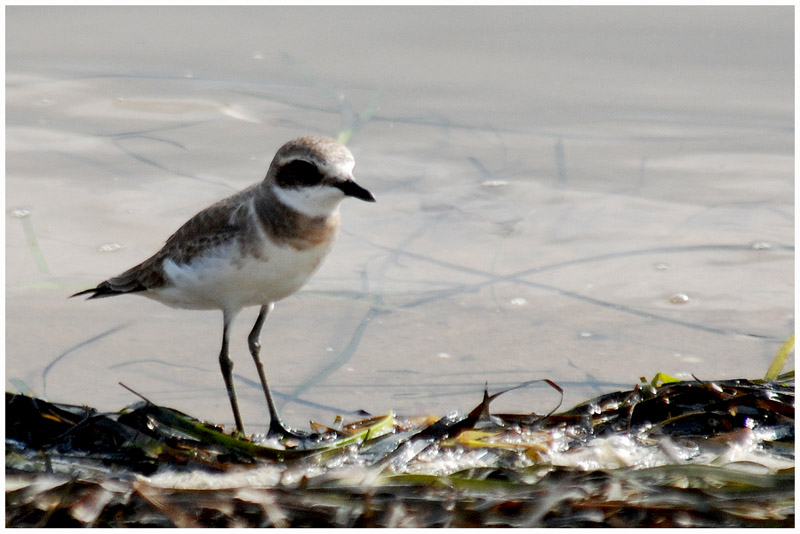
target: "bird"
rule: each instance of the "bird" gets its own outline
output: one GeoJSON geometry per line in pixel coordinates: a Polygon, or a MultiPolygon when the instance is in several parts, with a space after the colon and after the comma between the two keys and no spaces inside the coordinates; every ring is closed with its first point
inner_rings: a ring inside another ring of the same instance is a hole
{"type": "Polygon", "coordinates": [[[340,204],[347,196],[368,202],[376,202],[373,194],[356,183],[353,177],[354,157],[348,148],[330,137],[307,136],[288,141],[278,149],[263,180],[204,209],[192,217],[167,239],[163,247],[146,260],[118,275],[101,282],[95,287],[74,293],[71,297],[88,295],[87,300],[130,294],[141,295],[175,308],[222,311],[223,328],[219,362],[238,434],[245,436],[232,376],[233,363],[229,354],[229,334],[232,322],[243,308],[255,306],[261,307],[248,337],[248,344],[265,396],[270,417],[268,437],[299,437],[304,435],[288,427],[281,419],[269,388],[260,354],[260,334],[265,321],[277,302],[295,293],[312,277],[332,248],[340,225],[340,204]]]}

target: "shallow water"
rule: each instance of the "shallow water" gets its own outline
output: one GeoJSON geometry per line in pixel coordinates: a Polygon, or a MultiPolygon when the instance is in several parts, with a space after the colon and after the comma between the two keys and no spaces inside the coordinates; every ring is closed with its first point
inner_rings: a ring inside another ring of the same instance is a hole
{"type": "MultiPolygon", "coordinates": [[[[207,205],[261,179],[278,145],[299,134],[345,135],[356,158],[356,178],[378,198],[376,205],[350,201],[343,206],[343,233],[324,267],[302,292],[278,304],[262,335],[268,374],[287,420],[297,426],[361,408],[372,413],[440,414],[476,406],[486,381],[492,390],[546,377],[564,386],[566,407],[602,392],[625,388],[656,373],[713,379],[762,376],[777,349],[793,330],[794,252],[793,8],[8,8],[6,48],[6,389],[28,389],[53,401],[114,409],[136,400],[118,381],[155,401],[209,420],[233,423],[217,363],[222,314],[174,310],[136,296],[87,303],[66,297],[143,261],[187,218],[207,205]]],[[[257,310],[242,312],[231,336],[239,396],[248,430],[264,430],[267,415],[245,340],[257,310]]],[[[495,411],[548,412],[559,399],[552,389],[539,385],[499,398],[495,411]]]]}

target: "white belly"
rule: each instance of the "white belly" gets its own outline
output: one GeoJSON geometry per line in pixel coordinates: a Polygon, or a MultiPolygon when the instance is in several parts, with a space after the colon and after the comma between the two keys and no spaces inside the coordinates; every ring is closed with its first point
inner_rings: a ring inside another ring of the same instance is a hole
{"type": "Polygon", "coordinates": [[[164,261],[163,268],[169,282],[168,286],[152,293],[151,297],[163,303],[174,307],[194,309],[212,309],[237,310],[247,306],[264,305],[283,299],[299,290],[318,269],[330,249],[332,242],[305,250],[297,250],[289,246],[278,247],[271,243],[263,251],[264,260],[251,256],[240,257],[237,245],[233,244],[221,247],[212,254],[207,254],[187,264],[179,265],[169,259],[164,261]]]}

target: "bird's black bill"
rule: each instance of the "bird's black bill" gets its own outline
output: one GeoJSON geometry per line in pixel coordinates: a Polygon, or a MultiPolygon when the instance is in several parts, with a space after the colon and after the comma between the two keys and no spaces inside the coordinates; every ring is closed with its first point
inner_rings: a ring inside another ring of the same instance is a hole
{"type": "Polygon", "coordinates": [[[345,195],[369,202],[375,202],[375,199],[372,193],[360,186],[352,180],[348,179],[348,180],[338,183],[337,186],[345,195]]]}

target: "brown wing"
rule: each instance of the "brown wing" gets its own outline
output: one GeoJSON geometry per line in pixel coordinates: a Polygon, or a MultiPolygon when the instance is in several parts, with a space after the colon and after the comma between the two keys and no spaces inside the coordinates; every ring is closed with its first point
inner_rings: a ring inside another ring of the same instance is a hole
{"type": "Polygon", "coordinates": [[[252,186],[203,210],[190,219],[168,238],[163,247],[151,257],[121,274],[100,283],[97,287],[81,291],[71,296],[90,295],[88,299],[107,297],[121,294],[145,291],[162,287],[167,283],[163,269],[163,259],[170,258],[178,264],[185,264],[203,253],[207,249],[221,245],[236,238],[247,224],[246,203],[256,186],[252,186]]]}

